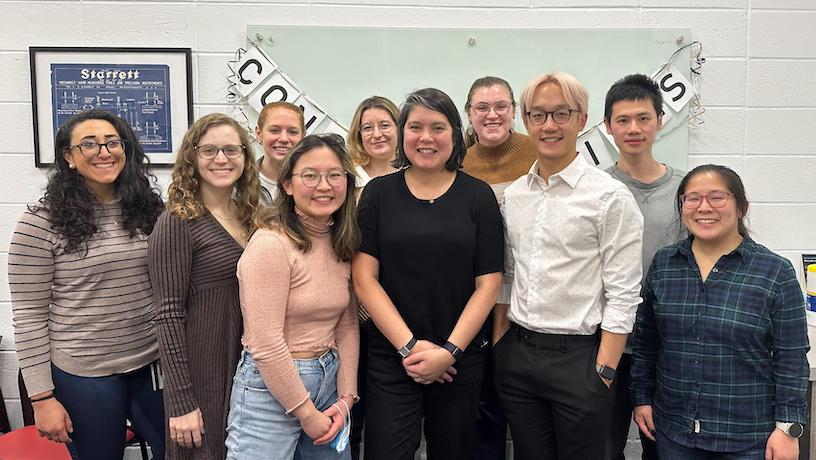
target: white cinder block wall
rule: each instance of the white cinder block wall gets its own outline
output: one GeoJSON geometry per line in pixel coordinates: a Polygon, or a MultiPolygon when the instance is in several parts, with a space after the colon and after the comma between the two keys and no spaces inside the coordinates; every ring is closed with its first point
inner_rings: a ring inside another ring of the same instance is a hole
{"type": "Polygon", "coordinates": [[[707,61],[703,68],[702,101],[706,108],[704,125],[692,129],[690,136],[689,166],[710,162],[727,164],[743,175],[752,203],[750,219],[757,240],[791,258],[801,273],[801,252],[816,252],[816,80],[816,0],[578,0],[566,3],[553,0],[438,0],[361,0],[279,1],[247,0],[232,2],[215,0],[139,1],[0,1],[0,125],[4,130],[0,143],[0,335],[0,383],[14,424],[20,425],[15,379],[17,370],[13,344],[10,300],[6,278],[6,260],[11,230],[26,204],[39,198],[46,174],[34,168],[30,86],[27,48],[31,46],[86,46],[189,47],[193,49],[195,116],[229,108],[224,98],[226,63],[237,48],[245,45],[246,24],[389,27],[578,28],[692,28],[694,39],[702,41],[707,61]]]}

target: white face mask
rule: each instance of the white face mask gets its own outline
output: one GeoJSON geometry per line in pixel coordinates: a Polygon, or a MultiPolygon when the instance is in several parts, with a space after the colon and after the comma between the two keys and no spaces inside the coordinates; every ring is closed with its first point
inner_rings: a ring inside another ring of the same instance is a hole
{"type": "MultiPolygon", "coordinates": [[[[346,407],[346,411],[350,416],[344,419],[344,424],[343,428],[328,445],[333,448],[338,452],[343,452],[347,447],[349,442],[351,430],[351,424],[350,409],[346,403],[341,398],[338,402],[342,402],[346,407]]],[[[336,402],[334,405],[342,415],[343,413],[337,405],[336,402]]]]}

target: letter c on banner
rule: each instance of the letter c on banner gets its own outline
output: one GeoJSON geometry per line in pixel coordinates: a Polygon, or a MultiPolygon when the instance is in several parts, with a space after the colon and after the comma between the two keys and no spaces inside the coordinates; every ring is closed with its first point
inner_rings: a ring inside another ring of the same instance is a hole
{"type": "Polygon", "coordinates": [[[261,97],[261,101],[262,107],[269,103],[267,99],[270,94],[276,91],[280,92],[282,96],[275,102],[286,101],[288,94],[286,89],[279,85],[273,85],[265,91],[261,97]]]}
{"type": "Polygon", "coordinates": [[[238,72],[239,80],[242,84],[247,85],[252,83],[252,80],[248,80],[244,78],[243,73],[247,68],[247,67],[251,65],[255,65],[257,69],[257,75],[260,75],[263,69],[262,64],[258,60],[254,59],[249,59],[239,68],[238,72]]]}
{"type": "Polygon", "coordinates": [[[666,85],[667,80],[671,79],[673,77],[673,73],[666,73],[660,81],[660,87],[664,92],[668,93],[676,89],[680,88],[680,93],[677,95],[672,97],[672,101],[676,102],[683,98],[686,92],[686,88],[684,84],[680,81],[676,81],[670,85],[666,85]]]}

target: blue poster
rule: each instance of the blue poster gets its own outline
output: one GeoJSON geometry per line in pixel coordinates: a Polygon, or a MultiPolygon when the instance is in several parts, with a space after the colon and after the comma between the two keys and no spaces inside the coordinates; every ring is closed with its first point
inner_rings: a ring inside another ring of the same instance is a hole
{"type": "Polygon", "coordinates": [[[99,108],[115,114],[126,120],[131,126],[147,153],[162,152],[173,152],[169,101],[170,93],[169,65],[142,64],[51,64],[51,80],[54,133],[70,117],[84,110],[99,108]]]}

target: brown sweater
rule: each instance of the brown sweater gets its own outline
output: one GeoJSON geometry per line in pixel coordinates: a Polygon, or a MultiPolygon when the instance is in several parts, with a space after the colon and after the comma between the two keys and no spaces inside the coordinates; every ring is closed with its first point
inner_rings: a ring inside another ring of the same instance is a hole
{"type": "Polygon", "coordinates": [[[332,249],[329,232],[309,231],[312,248],[305,253],[295,247],[292,241],[279,229],[260,229],[251,238],[238,264],[238,274],[244,325],[243,345],[253,358],[269,391],[289,413],[309,398],[309,394],[301,380],[292,358],[291,352],[309,352],[337,348],[340,362],[337,378],[338,396],[357,396],[357,370],[359,343],[356,302],[350,287],[350,262],[340,262],[332,249]]]}
{"type": "Polygon", "coordinates": [[[496,195],[497,201],[501,204],[504,190],[507,186],[521,176],[526,175],[536,158],[536,153],[528,136],[513,132],[505,142],[495,147],[487,147],[477,142],[467,150],[467,154],[464,160],[462,168],[465,172],[489,184],[496,195]]]}
{"type": "Polygon", "coordinates": [[[132,236],[124,227],[120,203],[115,201],[107,204],[98,204],[94,209],[97,231],[80,250],[69,253],[64,252],[66,240],[51,228],[48,211],[25,212],[15,228],[8,256],[8,275],[12,304],[16,345],[20,366],[29,394],[34,395],[53,389],[51,364],[68,373],[84,377],[101,377],[136,370],[158,359],[158,346],[154,324],[155,310],[147,266],[147,237],[139,232],[132,236]]]}
{"type": "Polygon", "coordinates": [[[226,457],[225,439],[231,387],[237,362],[240,354],[242,326],[236,268],[243,249],[210,213],[192,220],[183,220],[165,211],[159,218],[149,240],[149,268],[156,301],[161,363],[164,379],[164,398],[166,417],[178,417],[199,408],[202,413],[206,434],[203,438],[203,446],[198,449],[187,449],[179,446],[169,438],[169,431],[166,425],[166,459],[222,459],[226,457]]]}

